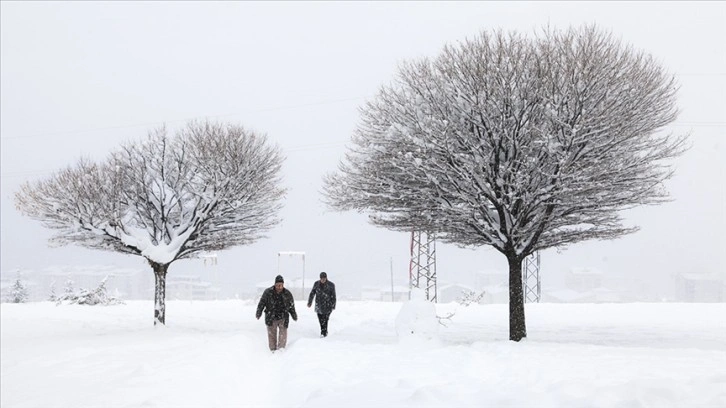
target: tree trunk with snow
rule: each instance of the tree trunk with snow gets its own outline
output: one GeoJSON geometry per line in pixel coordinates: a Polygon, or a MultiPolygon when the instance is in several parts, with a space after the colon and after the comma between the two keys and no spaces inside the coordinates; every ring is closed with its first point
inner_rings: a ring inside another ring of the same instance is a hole
{"type": "Polygon", "coordinates": [[[165,295],[166,277],[169,264],[162,264],[149,261],[150,265],[152,266],[155,278],[154,325],[161,324],[165,324],[165,295]]]}
{"type": "Polygon", "coordinates": [[[524,300],[522,270],[522,259],[514,255],[508,255],[507,257],[509,268],[509,339],[513,341],[519,341],[526,337],[526,328],[525,319],[524,300]]]}

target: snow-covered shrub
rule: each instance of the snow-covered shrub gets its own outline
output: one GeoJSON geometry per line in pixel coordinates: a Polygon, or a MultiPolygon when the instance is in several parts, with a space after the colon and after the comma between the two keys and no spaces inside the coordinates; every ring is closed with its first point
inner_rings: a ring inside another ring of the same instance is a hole
{"type": "Polygon", "coordinates": [[[56,303],[57,305],[61,304],[65,302],[66,303],[73,304],[77,298],[77,296],[74,292],[73,281],[69,279],[65,282],[64,293],[56,298],[56,303]]]}
{"type": "Polygon", "coordinates": [[[72,292],[72,282],[69,280],[66,287],[66,292],[58,299],[57,304],[67,303],[68,304],[97,305],[106,305],[125,304],[122,300],[114,296],[108,296],[106,285],[107,276],[100,283],[98,287],[91,291],[84,288],[81,288],[77,294],[72,292]]]}

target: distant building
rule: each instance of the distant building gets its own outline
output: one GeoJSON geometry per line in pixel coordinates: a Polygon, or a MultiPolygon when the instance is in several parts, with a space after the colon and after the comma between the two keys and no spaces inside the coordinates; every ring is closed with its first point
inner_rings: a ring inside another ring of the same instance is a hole
{"type": "Polygon", "coordinates": [[[675,279],[676,295],[676,300],[680,302],[722,302],[726,301],[726,283],[721,276],[715,273],[705,274],[707,273],[683,273],[677,275],[675,279]]]}
{"type": "Polygon", "coordinates": [[[475,288],[478,294],[479,293],[484,290],[484,294],[479,303],[482,304],[495,304],[508,303],[509,299],[509,277],[508,272],[499,270],[483,270],[475,273],[475,288]]]}
{"type": "Polygon", "coordinates": [[[503,284],[508,284],[508,272],[500,270],[493,270],[486,270],[478,271],[474,274],[475,276],[475,286],[478,287],[491,286],[489,285],[497,286],[503,284]]]}
{"type": "Polygon", "coordinates": [[[619,290],[613,290],[604,286],[604,274],[600,271],[594,268],[586,267],[576,267],[571,269],[564,275],[564,288],[552,288],[550,287],[543,289],[542,294],[541,301],[548,303],[618,303],[623,301],[623,297],[619,290]]]}
{"type": "Polygon", "coordinates": [[[409,296],[410,290],[408,286],[397,285],[392,287],[380,287],[364,286],[361,291],[361,300],[367,300],[391,302],[401,302],[409,300],[409,296]]]}
{"type": "Polygon", "coordinates": [[[621,296],[616,292],[606,288],[598,288],[582,292],[565,288],[567,289],[551,290],[542,291],[542,302],[549,303],[616,303],[621,302],[621,296]]]}
{"type": "Polygon", "coordinates": [[[202,281],[199,276],[189,275],[167,276],[166,287],[166,298],[180,300],[215,300],[219,299],[220,288],[213,286],[211,282],[202,281]]]}
{"type": "Polygon", "coordinates": [[[663,301],[664,295],[658,295],[658,290],[653,283],[649,284],[640,278],[631,276],[623,276],[605,275],[603,278],[603,286],[614,291],[619,295],[620,301],[625,302],[648,301],[663,301]]]}
{"type": "Polygon", "coordinates": [[[406,285],[397,285],[392,288],[389,287],[380,289],[380,301],[390,301],[399,302],[408,301],[410,298],[410,288],[406,285]]]}
{"type": "Polygon", "coordinates": [[[582,293],[590,291],[599,288],[603,287],[603,274],[598,269],[583,267],[576,268],[571,268],[565,276],[565,285],[567,289],[582,293]]]}
{"type": "Polygon", "coordinates": [[[466,285],[456,284],[443,284],[438,287],[438,292],[437,297],[438,303],[447,303],[454,302],[462,298],[465,292],[477,292],[471,287],[466,285]]]}
{"type": "Polygon", "coordinates": [[[501,283],[494,285],[490,285],[480,288],[480,291],[484,291],[484,294],[482,298],[479,302],[481,304],[499,304],[508,303],[509,299],[509,288],[508,284],[501,283]]]}
{"type": "Polygon", "coordinates": [[[382,289],[380,287],[366,286],[361,287],[361,300],[373,300],[377,301],[381,299],[381,293],[382,289]]]}

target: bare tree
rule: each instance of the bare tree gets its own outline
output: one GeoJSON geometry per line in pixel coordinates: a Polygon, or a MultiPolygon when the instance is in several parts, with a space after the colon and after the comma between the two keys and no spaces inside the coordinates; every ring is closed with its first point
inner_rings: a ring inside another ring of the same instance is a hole
{"type": "Polygon", "coordinates": [[[41,181],[24,184],[15,196],[16,207],[23,213],[58,231],[50,242],[57,244],[75,244],[89,248],[107,250],[145,257],[152,267],[156,281],[154,323],[165,324],[165,284],[168,265],[177,260],[197,257],[200,253],[253,243],[279,222],[277,217],[285,191],[280,186],[280,170],[283,158],[279,148],[270,145],[264,136],[233,125],[192,122],[174,137],[168,136],[165,128],[154,130],[144,142],[128,144],[111,154],[107,161],[98,164],[85,159],[41,181]]]}
{"type": "Polygon", "coordinates": [[[592,239],[612,239],[638,229],[624,225],[619,211],[643,204],[658,204],[668,199],[663,183],[673,172],[666,162],[683,152],[685,138],[660,131],[677,117],[674,79],[653,59],[591,26],[561,31],[548,29],[533,38],[516,33],[486,33],[453,46],[447,46],[435,60],[422,59],[402,65],[396,82],[382,88],[377,97],[361,108],[361,122],[353,136],[352,145],[337,173],[326,175],[324,190],[329,205],[335,209],[368,212],[373,224],[400,231],[421,230],[436,233],[442,240],[464,246],[490,245],[506,256],[509,266],[510,340],[519,341],[526,336],[521,265],[524,258],[536,251],[592,239]]]}

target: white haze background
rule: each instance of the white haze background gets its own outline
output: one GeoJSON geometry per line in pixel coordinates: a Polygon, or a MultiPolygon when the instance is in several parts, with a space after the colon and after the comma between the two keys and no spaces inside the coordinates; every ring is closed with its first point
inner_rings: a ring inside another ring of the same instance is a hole
{"type": "MultiPolygon", "coordinates": [[[[357,108],[395,75],[399,61],[436,55],[445,43],[461,40],[487,28],[532,32],[548,24],[558,28],[594,22],[636,47],[651,53],[679,79],[681,116],[667,131],[691,133],[692,148],[676,162],[676,174],[667,184],[675,201],[659,206],[629,210],[627,220],[643,230],[615,241],[580,243],[563,252],[549,250],[542,253],[543,288],[555,288],[563,273],[575,267],[592,267],[612,277],[646,281],[648,290],[662,298],[673,298],[673,276],[686,272],[726,274],[726,219],[726,153],[723,137],[726,121],[726,2],[505,2],[368,2],[215,2],[95,2],[1,3],[0,130],[2,139],[1,268],[4,280],[14,278],[16,270],[38,270],[53,265],[107,265],[151,271],[142,258],[70,247],[47,248],[49,233],[37,222],[20,216],[13,206],[11,197],[23,181],[43,178],[85,155],[99,161],[125,140],[141,140],[149,129],[164,124],[173,129],[194,118],[235,122],[268,135],[288,156],[283,169],[284,185],[290,189],[282,212],[283,222],[259,243],[220,252],[217,267],[224,296],[250,291],[260,281],[271,281],[278,270],[278,251],[305,251],[307,278],[326,270],[342,295],[358,295],[362,285],[387,285],[393,267],[395,284],[407,283],[409,235],[373,228],[361,214],[329,212],[321,202],[321,175],[336,168],[357,121],[357,108]]],[[[471,284],[476,271],[507,269],[504,257],[490,248],[463,249],[441,244],[437,246],[439,282],[471,284]]],[[[169,276],[205,273],[205,266],[200,259],[172,263],[169,276]]],[[[302,272],[296,260],[282,259],[282,274],[298,278],[302,272]]]]}

